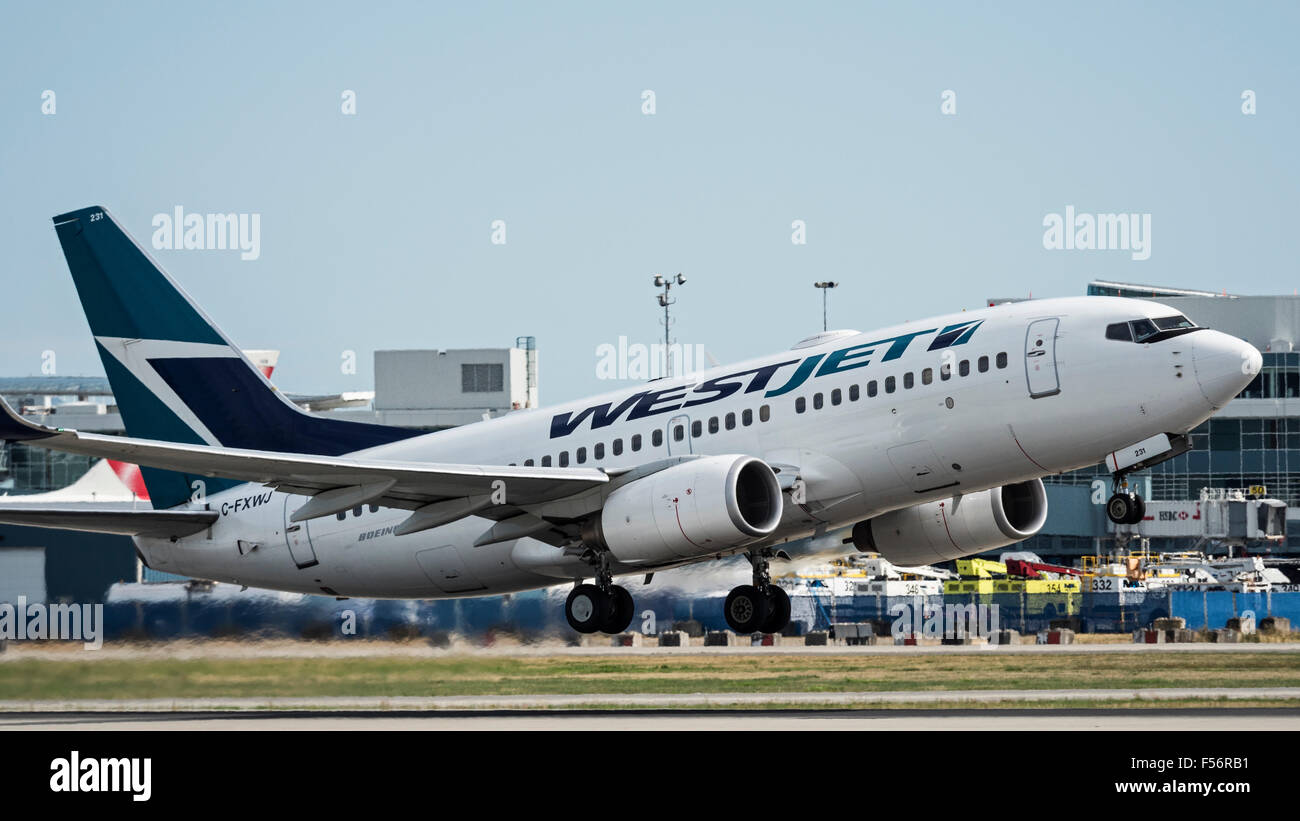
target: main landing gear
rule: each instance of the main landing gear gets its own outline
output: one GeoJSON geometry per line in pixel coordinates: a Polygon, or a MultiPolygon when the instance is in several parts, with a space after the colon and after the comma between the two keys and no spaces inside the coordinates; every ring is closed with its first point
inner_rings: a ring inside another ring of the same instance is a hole
{"type": "Polygon", "coordinates": [[[565,609],[566,618],[571,627],[579,633],[590,634],[598,631],[613,634],[624,633],[630,625],[634,615],[634,602],[632,596],[625,588],[613,584],[608,567],[607,554],[601,554],[594,584],[581,583],[575,586],[566,600],[565,609]]]}
{"type": "Polygon", "coordinates": [[[757,632],[768,633],[779,633],[789,624],[791,609],[789,597],[782,588],[771,583],[768,565],[768,553],[746,553],[753,566],[753,584],[737,586],[729,593],[724,604],[724,615],[728,625],[736,633],[745,634],[757,632]]]}
{"type": "Polygon", "coordinates": [[[1139,494],[1127,490],[1127,483],[1124,479],[1124,474],[1116,474],[1114,480],[1114,492],[1107,502],[1106,507],[1106,513],[1111,522],[1116,524],[1133,525],[1140,523],[1143,519],[1145,514],[1145,503],[1139,494]]]}

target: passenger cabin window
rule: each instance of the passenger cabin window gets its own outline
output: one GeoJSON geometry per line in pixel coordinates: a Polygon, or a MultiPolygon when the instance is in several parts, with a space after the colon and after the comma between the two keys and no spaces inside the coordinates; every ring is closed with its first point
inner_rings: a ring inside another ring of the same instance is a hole
{"type": "Polygon", "coordinates": [[[878,392],[878,383],[874,380],[868,381],[867,392],[868,397],[875,397],[878,392]]]}
{"type": "Polygon", "coordinates": [[[684,426],[679,424],[674,426],[674,430],[673,434],[674,440],[680,442],[684,440],[685,436],[685,430],[684,426]]]}
{"type": "Polygon", "coordinates": [[[905,389],[911,389],[914,384],[914,377],[912,372],[905,372],[903,380],[903,384],[905,389]]]}
{"type": "Polygon", "coordinates": [[[831,405],[837,405],[841,404],[842,400],[842,393],[839,388],[832,390],[831,395],[831,405]]]}
{"type": "Polygon", "coordinates": [[[969,360],[961,360],[959,364],[959,375],[963,377],[968,376],[970,372],[970,364],[969,360]]]}
{"type": "Polygon", "coordinates": [[[944,381],[951,379],[952,372],[951,363],[946,362],[939,368],[940,379],[944,381]]]}
{"type": "Polygon", "coordinates": [[[770,418],[770,405],[765,404],[760,407],[759,414],[760,422],[767,422],[770,418]]]}
{"type": "Polygon", "coordinates": [[[652,432],[652,447],[662,447],[664,438],[662,430],[657,429],[652,432]]]}
{"type": "Polygon", "coordinates": [[[370,513],[377,513],[379,510],[379,506],[374,504],[368,505],[368,509],[370,513]]]}
{"type": "Polygon", "coordinates": [[[535,465],[534,459],[529,458],[531,459],[526,459],[524,463],[525,466],[530,466],[530,467],[535,465]]]}
{"type": "Polygon", "coordinates": [[[813,399],[813,405],[814,409],[820,410],[823,406],[823,394],[819,393],[814,394],[813,399]]]}
{"type": "Polygon", "coordinates": [[[806,411],[806,399],[803,397],[798,397],[795,401],[795,408],[796,412],[801,414],[806,411]]]}
{"type": "Polygon", "coordinates": [[[999,369],[1003,369],[1007,367],[1008,363],[1008,354],[1005,352],[1001,352],[996,355],[996,367],[999,369]]]}
{"type": "Polygon", "coordinates": [[[585,463],[587,456],[587,451],[586,447],[579,447],[576,451],[576,461],[579,465],[585,463]]]}
{"type": "Polygon", "coordinates": [[[358,517],[362,515],[362,506],[357,506],[352,509],[352,514],[354,517],[358,517]]]}
{"type": "Polygon", "coordinates": [[[750,426],[753,422],[753,414],[752,409],[744,409],[741,416],[743,426],[750,426]]]}
{"type": "Polygon", "coordinates": [[[710,417],[708,424],[708,430],[710,434],[715,434],[719,432],[719,421],[718,417],[710,417]]]}
{"type": "Polygon", "coordinates": [[[636,434],[631,437],[631,448],[634,453],[640,450],[642,446],[642,437],[640,434],[636,434]]]}
{"type": "Polygon", "coordinates": [[[981,373],[989,371],[989,360],[988,356],[981,356],[978,360],[978,369],[981,373]]]}
{"type": "Polygon", "coordinates": [[[890,376],[885,379],[885,393],[893,393],[896,387],[895,376],[890,376]]]}
{"type": "Polygon", "coordinates": [[[559,455],[558,466],[563,467],[567,467],[569,464],[569,453],[566,451],[561,451],[559,455]]]}
{"type": "Polygon", "coordinates": [[[849,397],[850,401],[858,401],[860,398],[860,388],[858,384],[854,384],[850,386],[849,393],[849,397]]]}
{"type": "Polygon", "coordinates": [[[541,466],[548,467],[552,465],[552,457],[549,455],[544,455],[541,460],[541,466]]]}
{"type": "Polygon", "coordinates": [[[614,456],[621,456],[624,448],[622,438],[617,438],[612,443],[611,449],[614,456]]]}
{"type": "Polygon", "coordinates": [[[340,512],[336,514],[337,520],[342,521],[346,520],[346,512],[340,512]]]}
{"type": "Polygon", "coordinates": [[[692,435],[694,438],[698,438],[702,435],[703,431],[702,423],[698,420],[697,420],[692,423],[692,435]]]}
{"type": "Polygon", "coordinates": [[[736,426],[736,416],[734,412],[726,414],[725,419],[725,428],[728,430],[733,430],[736,426]]]}
{"type": "Polygon", "coordinates": [[[594,458],[598,460],[605,458],[605,447],[604,443],[597,443],[594,447],[594,458]]]}
{"type": "Polygon", "coordinates": [[[923,385],[928,385],[932,383],[933,379],[933,372],[931,368],[924,368],[921,376],[923,385]]]}

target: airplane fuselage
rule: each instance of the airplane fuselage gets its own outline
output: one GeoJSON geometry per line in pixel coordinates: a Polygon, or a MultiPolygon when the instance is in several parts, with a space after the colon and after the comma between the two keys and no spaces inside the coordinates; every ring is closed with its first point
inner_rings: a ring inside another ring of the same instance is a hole
{"type": "MultiPolygon", "coordinates": [[[[616,563],[614,574],[638,573],[815,536],[894,510],[1096,464],[1109,453],[1159,433],[1186,433],[1235,396],[1260,355],[1240,341],[1206,328],[1146,343],[1107,337],[1107,327],[1133,320],[1172,316],[1175,312],[1156,303],[1114,298],[1082,297],[1024,302],[922,320],[867,333],[830,334],[776,355],[676,378],[671,377],[558,407],[519,412],[362,451],[367,458],[409,462],[595,467],[615,471],[678,455],[748,454],[798,480],[787,492],[780,526],[760,544],[648,565],[616,563]]],[[[476,516],[401,537],[392,532],[410,511],[365,505],[340,514],[292,524],[288,518],[307,499],[249,483],[202,500],[219,518],[207,531],[176,541],[136,539],[149,566],[168,572],[259,587],[346,596],[417,598],[481,595],[529,589],[592,576],[577,552],[530,538],[471,546],[494,521],[476,516]]]]}

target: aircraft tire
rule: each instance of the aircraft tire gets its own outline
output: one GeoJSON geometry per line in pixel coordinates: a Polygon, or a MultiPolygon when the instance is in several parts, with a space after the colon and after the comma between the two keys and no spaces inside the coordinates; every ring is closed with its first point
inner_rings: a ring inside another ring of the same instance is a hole
{"type": "Polygon", "coordinates": [[[608,592],[611,603],[610,612],[608,618],[601,628],[604,633],[617,634],[626,632],[631,623],[634,616],[634,601],[632,596],[625,588],[616,585],[610,587],[608,592]]]}
{"type": "Polygon", "coordinates": [[[1117,524],[1128,524],[1133,512],[1134,505],[1132,496],[1128,494],[1116,493],[1111,496],[1106,505],[1106,513],[1111,522],[1117,524]]]}
{"type": "Polygon", "coordinates": [[[729,627],[738,634],[751,634],[760,630],[768,616],[770,606],[768,598],[755,587],[750,585],[742,585],[733,589],[728,595],[724,604],[724,616],[729,627]]]}
{"type": "Polygon", "coordinates": [[[781,587],[771,583],[767,589],[767,595],[769,607],[769,613],[761,628],[761,632],[768,633],[781,633],[790,623],[791,605],[788,595],[781,587]]]}
{"type": "Polygon", "coordinates": [[[565,613],[566,619],[572,628],[579,633],[589,634],[599,631],[605,623],[609,621],[613,605],[612,598],[593,584],[579,584],[570,592],[565,604],[565,613]]]}

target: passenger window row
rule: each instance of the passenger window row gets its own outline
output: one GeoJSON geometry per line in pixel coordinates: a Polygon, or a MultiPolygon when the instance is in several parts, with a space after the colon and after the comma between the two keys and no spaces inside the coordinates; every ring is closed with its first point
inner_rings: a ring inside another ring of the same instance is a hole
{"type": "MultiPolygon", "coordinates": [[[[923,386],[933,384],[935,374],[933,368],[924,368],[920,373],[920,381],[923,386]]],[[[994,366],[998,369],[1005,369],[1008,365],[1009,361],[1007,352],[999,352],[993,359],[994,366]]],[[[990,371],[990,357],[985,355],[976,359],[976,368],[981,374],[990,371]]],[[[890,394],[897,390],[897,381],[895,376],[891,375],[883,379],[885,393],[890,394]]],[[[967,359],[959,361],[957,369],[960,377],[970,376],[971,371],[971,361],[967,359]]],[[[915,385],[916,379],[913,371],[903,373],[902,380],[903,389],[912,389],[915,385]]],[[[948,381],[952,376],[950,363],[945,363],[937,370],[940,381],[948,381]]],[[[825,406],[824,394],[819,392],[812,395],[812,405],[814,410],[820,410],[825,406]]],[[[879,392],[878,380],[871,380],[866,383],[866,396],[875,397],[879,392]]],[[[855,403],[860,397],[860,385],[854,384],[848,388],[848,400],[855,403]]],[[[830,404],[835,407],[842,403],[841,389],[837,388],[830,391],[830,404]]],[[[798,397],[795,401],[795,412],[800,414],[807,412],[807,401],[805,397],[798,397]]]]}
{"type": "MultiPolygon", "coordinates": [[[[747,408],[738,413],[730,412],[721,418],[717,416],[708,418],[707,427],[709,434],[717,434],[723,429],[728,431],[736,429],[738,421],[740,426],[748,427],[754,424],[755,416],[753,409],[747,408]]],[[[664,447],[665,436],[664,428],[657,428],[650,433],[650,444],[652,448],[664,447]]],[[[587,463],[589,456],[588,447],[582,446],[573,451],[573,463],[580,465],[587,463]]],[[[602,442],[591,447],[590,456],[595,462],[606,458],[606,445],[602,442]]],[[[672,424],[672,441],[681,442],[687,437],[684,423],[672,424]]],[[[616,457],[625,454],[624,439],[616,438],[610,444],[609,453],[616,457]]],[[[630,452],[638,452],[642,450],[644,440],[641,434],[633,434],[628,441],[630,452]]],[[[767,423],[771,417],[770,405],[765,404],[759,407],[757,416],[760,423],[767,423]]],[[[696,438],[703,436],[705,423],[700,420],[691,422],[691,437],[696,438]]],[[[560,451],[554,462],[555,466],[566,467],[570,465],[570,452],[560,451]]],[[[547,467],[554,465],[550,454],[540,457],[540,466],[547,467]]],[[[538,463],[530,457],[523,462],[524,466],[533,466],[538,463]]]]}

